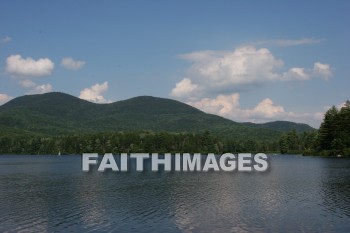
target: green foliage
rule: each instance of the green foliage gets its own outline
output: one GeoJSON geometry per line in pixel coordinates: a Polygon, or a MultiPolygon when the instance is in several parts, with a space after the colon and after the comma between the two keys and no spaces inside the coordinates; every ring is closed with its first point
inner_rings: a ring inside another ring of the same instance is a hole
{"type": "Polygon", "coordinates": [[[318,132],[310,131],[312,132],[305,132],[298,136],[295,131],[291,131],[287,134],[282,135],[279,141],[281,153],[301,152],[306,155],[314,154],[324,156],[335,156],[339,155],[346,156],[350,156],[350,101],[346,101],[345,105],[340,110],[333,106],[325,113],[323,121],[318,132]]]}
{"type": "Polygon", "coordinates": [[[268,129],[276,131],[284,132],[288,132],[292,130],[294,130],[298,133],[308,132],[311,131],[315,131],[315,129],[308,125],[307,124],[290,122],[286,121],[273,121],[275,122],[270,122],[258,124],[250,123],[245,123],[243,124],[254,128],[261,128],[268,129]]]}
{"type": "Polygon", "coordinates": [[[0,138],[0,154],[56,154],[60,153],[65,154],[100,153],[100,154],[109,153],[121,153],[142,152],[151,153],[155,152],[162,153],[217,153],[232,152],[236,153],[241,152],[266,152],[279,150],[276,143],[270,142],[247,140],[242,140],[236,141],[232,140],[222,141],[217,137],[208,131],[201,133],[177,133],[157,132],[141,131],[139,132],[110,132],[86,134],[76,134],[60,136],[51,136],[47,137],[35,136],[17,136],[13,137],[4,136],[0,138]]]}
{"type": "Polygon", "coordinates": [[[46,93],[48,94],[24,96],[16,98],[0,107],[0,154],[56,154],[60,151],[66,154],[80,154],[84,152],[114,153],[125,152],[195,152],[208,153],[231,152],[277,152],[280,147],[278,141],[280,137],[284,138],[282,144],[286,152],[302,148],[298,134],[303,131],[314,132],[312,128],[306,125],[289,122],[274,122],[262,124],[244,123],[239,123],[214,115],[205,113],[188,105],[174,100],[144,96],[108,104],[96,104],[62,93],[46,93]],[[291,129],[296,129],[291,133],[287,133],[287,138],[281,135],[291,129]]]}
{"type": "Polygon", "coordinates": [[[109,131],[133,131],[148,130],[158,132],[162,131],[182,133],[187,132],[196,133],[208,131],[213,134],[220,137],[239,139],[266,140],[278,140],[283,131],[282,128],[288,129],[293,125],[298,126],[295,123],[285,122],[271,123],[274,125],[264,124],[260,125],[243,123],[239,123],[214,115],[205,113],[188,105],[174,100],[144,96],[130,99],[109,104],[96,104],[62,93],[46,93],[48,94],[24,96],[16,98],[0,107],[0,135],[11,135],[34,134],[46,136],[54,136],[81,133],[95,133],[109,131]],[[272,128],[278,125],[278,131],[272,128]]]}
{"type": "Polygon", "coordinates": [[[279,141],[280,151],[282,154],[291,153],[297,153],[297,154],[301,153],[308,154],[312,153],[315,146],[315,142],[317,138],[317,132],[315,131],[308,131],[298,134],[297,133],[294,129],[289,132],[283,134],[279,141]]]}
{"type": "Polygon", "coordinates": [[[325,113],[324,119],[319,130],[318,136],[319,144],[319,150],[329,150],[333,154],[340,154],[350,156],[348,149],[346,149],[350,147],[350,101],[346,101],[345,105],[339,110],[334,106],[325,113]]]}

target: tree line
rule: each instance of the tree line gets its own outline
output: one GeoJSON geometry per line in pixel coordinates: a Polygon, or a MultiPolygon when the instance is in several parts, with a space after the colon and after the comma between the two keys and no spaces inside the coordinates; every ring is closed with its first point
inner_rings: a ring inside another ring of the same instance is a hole
{"type": "Polygon", "coordinates": [[[230,139],[230,136],[224,138],[206,131],[198,133],[182,133],[160,132],[145,131],[133,132],[120,132],[80,133],[60,136],[20,135],[7,135],[0,136],[0,154],[59,154],[106,153],[135,153],[139,152],[152,153],[215,153],[219,154],[228,152],[233,153],[249,152],[282,153],[292,153],[296,154],[332,156],[341,155],[350,156],[350,101],[347,101],[343,107],[339,109],[333,106],[325,113],[324,118],[319,130],[304,132],[299,134],[294,130],[283,134],[279,140],[255,140],[247,138],[238,139],[230,139]]]}
{"type": "Polygon", "coordinates": [[[111,132],[84,134],[76,134],[52,137],[44,136],[4,136],[0,138],[0,154],[41,154],[60,154],[105,153],[135,153],[139,152],[152,153],[201,153],[205,154],[210,153],[220,153],[231,152],[235,153],[244,152],[278,152],[279,146],[277,141],[261,141],[245,139],[243,140],[236,140],[222,139],[208,131],[200,133],[180,133],[158,132],[140,131],[142,132],[111,132]]]}
{"type": "Polygon", "coordinates": [[[344,155],[350,155],[350,101],[348,100],[344,105],[344,106],[339,109],[333,106],[325,113],[323,121],[318,132],[318,148],[315,148],[322,152],[323,155],[335,155],[339,154],[344,155]]]}
{"type": "Polygon", "coordinates": [[[325,114],[323,120],[318,131],[310,132],[305,132],[299,136],[293,129],[292,131],[282,135],[279,142],[281,153],[302,153],[306,155],[337,156],[337,155],[346,156],[350,156],[350,101],[348,100],[344,105],[344,106],[339,109],[333,105],[325,114]]]}

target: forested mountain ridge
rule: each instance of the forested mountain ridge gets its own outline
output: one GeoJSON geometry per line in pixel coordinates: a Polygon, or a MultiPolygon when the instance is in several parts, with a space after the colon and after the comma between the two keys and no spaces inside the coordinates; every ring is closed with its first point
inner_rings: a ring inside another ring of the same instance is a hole
{"type": "Polygon", "coordinates": [[[64,93],[53,92],[44,94],[22,96],[14,99],[5,104],[0,107],[0,130],[2,135],[21,134],[52,135],[64,135],[74,133],[88,133],[114,131],[138,131],[142,130],[174,132],[199,132],[210,131],[215,135],[233,138],[265,139],[269,140],[274,139],[278,139],[284,131],[289,131],[294,125],[298,131],[304,127],[305,131],[313,130],[309,125],[303,125],[300,129],[300,125],[290,122],[285,122],[271,123],[262,124],[244,123],[239,123],[214,115],[205,113],[193,107],[175,100],[146,96],[142,96],[107,104],[95,104],[64,93]]]}
{"type": "Polygon", "coordinates": [[[258,128],[262,128],[274,130],[283,132],[287,132],[293,130],[293,129],[297,131],[295,132],[301,133],[307,131],[312,131],[317,130],[308,125],[303,123],[297,123],[286,121],[272,121],[274,122],[260,123],[252,123],[248,122],[246,123],[242,123],[244,124],[251,127],[258,128]]]}

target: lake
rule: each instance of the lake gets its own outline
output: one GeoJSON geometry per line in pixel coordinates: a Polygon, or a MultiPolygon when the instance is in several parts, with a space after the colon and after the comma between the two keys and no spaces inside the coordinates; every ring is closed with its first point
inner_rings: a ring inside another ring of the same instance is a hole
{"type": "Polygon", "coordinates": [[[114,172],[99,173],[95,172],[84,173],[81,169],[81,156],[0,156],[0,232],[16,232],[21,231],[40,232],[44,231],[79,232],[83,231],[142,232],[350,232],[350,159],[307,157],[295,155],[270,155],[269,160],[269,170],[263,173],[255,172],[196,172],[192,173],[178,172],[130,172],[126,173],[114,172]]]}

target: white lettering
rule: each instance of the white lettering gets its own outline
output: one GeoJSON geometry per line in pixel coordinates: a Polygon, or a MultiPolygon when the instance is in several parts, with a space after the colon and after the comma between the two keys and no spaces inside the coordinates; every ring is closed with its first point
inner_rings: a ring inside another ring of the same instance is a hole
{"type": "Polygon", "coordinates": [[[152,171],[158,171],[159,165],[163,164],[164,166],[164,171],[171,171],[171,154],[168,153],[164,155],[164,159],[160,159],[158,153],[153,153],[152,156],[152,171]]]}
{"type": "Polygon", "coordinates": [[[254,165],[254,169],[257,171],[261,171],[259,172],[266,171],[268,168],[267,158],[266,154],[260,153],[259,153],[254,156],[254,160],[257,164],[254,165]]]}
{"type": "Polygon", "coordinates": [[[252,167],[250,166],[245,166],[245,164],[247,165],[251,165],[251,155],[252,157],[251,153],[242,153],[238,154],[238,170],[241,171],[252,171],[252,167]],[[249,161],[248,159],[249,157],[249,161]]]}
{"type": "Polygon", "coordinates": [[[227,153],[223,154],[220,158],[220,166],[223,171],[234,171],[236,168],[236,161],[233,159],[235,159],[235,155],[230,153],[227,153]],[[226,162],[227,161],[227,164],[230,166],[226,166],[226,162]],[[226,160],[230,159],[229,161],[226,160]]]}
{"type": "Polygon", "coordinates": [[[97,162],[98,154],[96,153],[84,153],[82,156],[82,170],[86,172],[90,171],[90,164],[95,164],[96,166],[97,162]]]}
{"type": "Polygon", "coordinates": [[[203,171],[207,172],[209,169],[213,169],[214,171],[218,171],[220,170],[214,154],[208,154],[208,155],[206,159],[205,163],[203,167],[203,171]]]}
{"type": "Polygon", "coordinates": [[[183,161],[183,171],[200,171],[201,169],[201,159],[200,154],[194,154],[192,158],[191,159],[191,155],[188,153],[184,153],[182,157],[183,161]]]}
{"type": "Polygon", "coordinates": [[[145,153],[131,153],[130,156],[130,158],[135,158],[136,160],[136,169],[138,172],[142,172],[144,169],[143,163],[144,159],[148,159],[149,158],[149,154],[145,153]]]}
{"type": "Polygon", "coordinates": [[[102,159],[102,160],[98,169],[99,172],[103,172],[107,169],[112,169],[114,171],[119,171],[119,169],[113,156],[113,154],[105,154],[102,159]]]}

